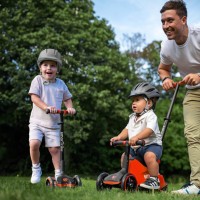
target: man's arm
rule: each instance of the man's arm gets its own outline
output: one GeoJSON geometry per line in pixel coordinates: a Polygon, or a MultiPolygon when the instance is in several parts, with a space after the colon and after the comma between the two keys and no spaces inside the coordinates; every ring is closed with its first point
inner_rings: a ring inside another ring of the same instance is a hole
{"type": "Polygon", "coordinates": [[[162,86],[164,90],[168,90],[174,88],[173,81],[171,78],[171,65],[166,65],[162,63],[160,63],[158,69],[158,73],[162,81],[162,86]]]}

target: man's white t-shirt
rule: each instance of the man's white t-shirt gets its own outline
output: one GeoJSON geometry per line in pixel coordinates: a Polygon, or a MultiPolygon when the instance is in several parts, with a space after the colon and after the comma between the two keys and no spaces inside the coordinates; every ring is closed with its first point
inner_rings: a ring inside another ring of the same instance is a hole
{"type": "MultiPolygon", "coordinates": [[[[175,41],[176,40],[166,40],[161,43],[161,50],[160,55],[161,63],[165,64],[166,65],[170,65],[174,64],[177,66],[181,76],[183,78],[190,73],[200,73],[200,27],[189,27],[188,37],[186,42],[182,45],[177,45],[175,41]]],[[[188,86],[185,86],[189,89],[200,88],[200,84],[197,85],[193,86],[186,85],[188,86]]]]}

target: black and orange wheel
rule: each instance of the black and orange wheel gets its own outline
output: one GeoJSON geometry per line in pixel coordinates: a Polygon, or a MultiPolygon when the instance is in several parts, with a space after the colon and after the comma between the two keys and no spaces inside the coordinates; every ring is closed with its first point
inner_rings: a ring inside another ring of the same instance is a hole
{"type": "Polygon", "coordinates": [[[76,174],[73,178],[75,182],[76,186],[82,186],[82,182],[79,176],[77,175],[76,174]]]}
{"type": "Polygon", "coordinates": [[[124,190],[131,191],[135,191],[137,187],[137,182],[135,178],[132,174],[128,173],[126,174],[122,177],[121,184],[121,189],[124,190]]]}
{"type": "Polygon", "coordinates": [[[47,177],[46,180],[46,186],[54,188],[52,187],[55,187],[56,181],[54,177],[47,177]]]}
{"type": "Polygon", "coordinates": [[[109,187],[107,186],[103,183],[104,178],[109,175],[107,172],[104,172],[100,174],[97,179],[96,184],[96,188],[99,192],[100,191],[105,189],[109,187]]]}

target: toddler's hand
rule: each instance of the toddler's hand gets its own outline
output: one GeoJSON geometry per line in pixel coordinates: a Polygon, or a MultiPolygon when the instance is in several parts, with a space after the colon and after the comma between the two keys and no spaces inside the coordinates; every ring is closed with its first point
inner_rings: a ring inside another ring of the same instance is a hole
{"type": "Polygon", "coordinates": [[[116,136],[110,139],[110,144],[112,147],[112,142],[114,142],[120,140],[119,136],[116,136]]]}
{"type": "Polygon", "coordinates": [[[136,143],[139,139],[139,138],[135,136],[131,138],[130,141],[129,141],[131,146],[137,145],[136,144],[136,143]]]}

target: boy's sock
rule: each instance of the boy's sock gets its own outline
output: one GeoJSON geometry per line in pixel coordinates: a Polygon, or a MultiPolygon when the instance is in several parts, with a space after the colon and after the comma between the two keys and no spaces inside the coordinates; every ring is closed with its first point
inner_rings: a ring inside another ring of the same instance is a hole
{"type": "Polygon", "coordinates": [[[62,173],[60,169],[56,169],[55,172],[55,177],[56,181],[58,176],[59,177],[62,173]]]}
{"type": "Polygon", "coordinates": [[[40,163],[36,164],[32,164],[32,167],[35,168],[39,168],[40,167],[40,163]]]}

